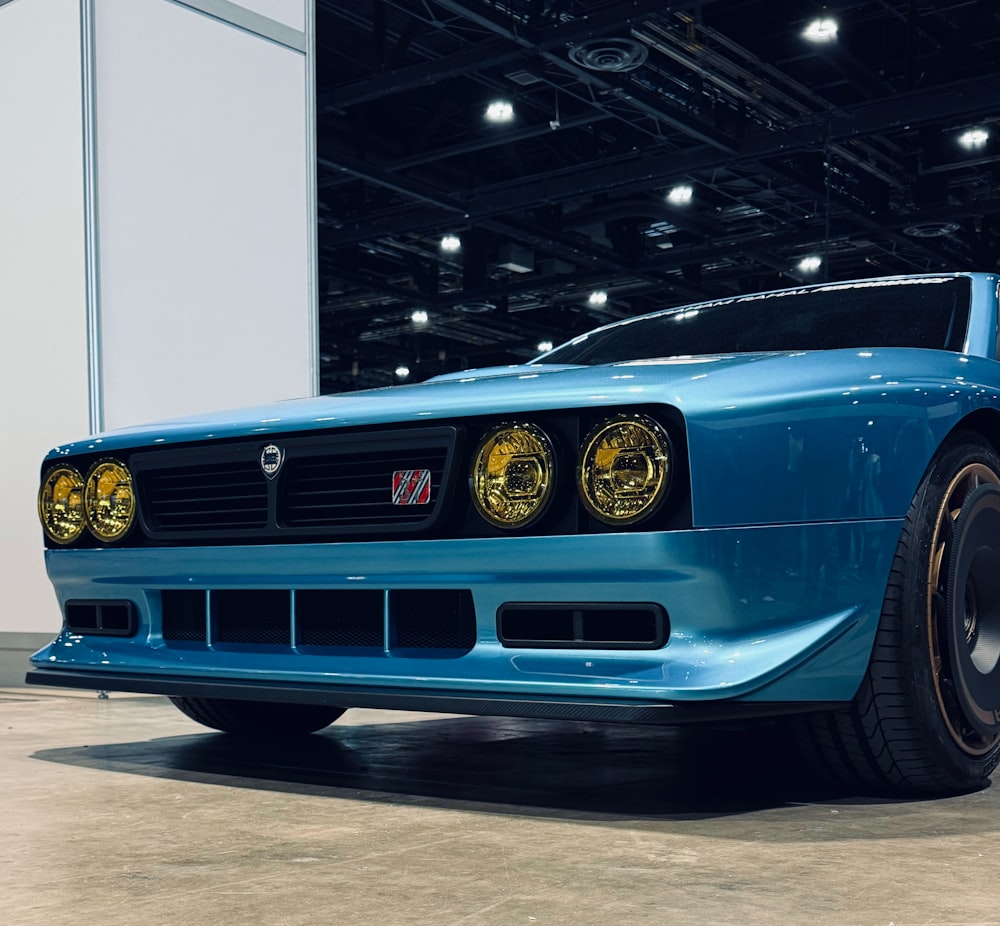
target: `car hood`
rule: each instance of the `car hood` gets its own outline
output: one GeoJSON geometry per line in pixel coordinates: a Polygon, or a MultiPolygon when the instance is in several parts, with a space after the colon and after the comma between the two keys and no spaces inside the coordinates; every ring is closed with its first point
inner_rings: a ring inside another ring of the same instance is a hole
{"type": "Polygon", "coordinates": [[[155,443],[170,444],[194,440],[237,438],[310,430],[402,423],[419,423],[457,417],[573,408],[669,403],[688,415],[710,414],[735,402],[781,402],[793,395],[868,384],[890,369],[895,374],[902,366],[937,383],[970,372],[960,364],[971,359],[941,352],[906,349],[876,350],[720,355],[635,361],[593,367],[537,364],[476,370],[444,376],[423,383],[286,401],[241,409],[188,416],[151,425],[118,429],[54,450],[55,455],[155,443]]]}

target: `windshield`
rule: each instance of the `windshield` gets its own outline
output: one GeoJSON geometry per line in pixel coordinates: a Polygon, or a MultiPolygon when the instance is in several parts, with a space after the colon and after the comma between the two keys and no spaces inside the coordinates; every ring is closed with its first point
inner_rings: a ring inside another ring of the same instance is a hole
{"type": "Polygon", "coordinates": [[[589,365],[656,358],[751,352],[779,352],[846,348],[913,347],[962,351],[968,322],[971,287],[969,278],[927,277],[904,280],[872,280],[742,297],[671,310],[623,322],[577,338],[546,355],[543,362],[589,365]]]}

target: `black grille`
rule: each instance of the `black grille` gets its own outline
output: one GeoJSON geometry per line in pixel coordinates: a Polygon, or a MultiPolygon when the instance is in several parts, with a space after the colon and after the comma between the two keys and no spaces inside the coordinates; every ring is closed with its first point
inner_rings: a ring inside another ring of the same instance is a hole
{"type": "Polygon", "coordinates": [[[162,635],[165,640],[199,642],[205,643],[207,631],[207,618],[206,595],[204,591],[196,590],[166,590],[161,593],[162,617],[162,635]]]}
{"type": "Polygon", "coordinates": [[[329,648],[346,648],[367,653],[404,648],[409,656],[456,656],[472,650],[476,640],[476,617],[471,590],[433,589],[385,591],[376,589],[271,590],[228,589],[211,591],[169,590],[161,592],[163,639],[169,643],[207,643],[210,625],[213,642],[224,645],[271,646],[291,647],[293,600],[297,643],[305,654],[328,652],[329,648]],[[388,597],[389,643],[386,647],[386,601],[388,597]]]}
{"type": "Polygon", "coordinates": [[[135,473],[144,533],[155,541],[260,542],[349,536],[360,539],[383,534],[418,532],[431,528],[441,514],[458,441],[458,430],[451,426],[364,433],[280,438],[257,441],[223,442],[188,448],[166,448],[134,454],[129,463],[135,473]],[[269,480],[261,466],[263,449],[273,443],[280,452],[280,464],[269,480]],[[394,482],[404,472],[424,491],[394,494],[394,482]]]}
{"type": "Polygon", "coordinates": [[[215,639],[220,643],[227,643],[289,646],[291,642],[290,628],[291,602],[290,592],[285,590],[225,590],[212,592],[210,596],[211,617],[215,639]]]}
{"type": "Polygon", "coordinates": [[[142,492],[143,510],[147,525],[155,531],[164,532],[210,530],[234,530],[259,529],[266,526],[268,514],[268,492],[265,478],[259,466],[251,462],[194,466],[185,466],[162,471],[146,470],[142,472],[142,492]]]}
{"type": "Polygon", "coordinates": [[[299,643],[305,646],[346,647],[372,647],[383,648],[384,632],[384,593],[379,590],[312,590],[298,591],[295,598],[296,616],[299,643]]]}
{"type": "Polygon", "coordinates": [[[399,526],[420,524],[428,520],[434,511],[433,503],[440,493],[449,449],[442,447],[403,449],[389,448],[383,451],[326,454],[289,462],[282,476],[280,489],[279,520],[282,525],[293,527],[399,526]],[[427,470],[431,473],[429,500],[426,504],[393,504],[393,480],[395,472],[427,470]]]}
{"type": "Polygon", "coordinates": [[[476,635],[474,606],[471,591],[461,590],[403,590],[390,592],[390,612],[395,630],[395,645],[400,648],[425,648],[471,650],[475,643],[476,635]]]}

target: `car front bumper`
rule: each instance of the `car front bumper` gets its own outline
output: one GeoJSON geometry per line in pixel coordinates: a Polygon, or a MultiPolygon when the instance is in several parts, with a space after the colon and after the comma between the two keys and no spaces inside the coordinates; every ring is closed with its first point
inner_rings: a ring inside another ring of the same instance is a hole
{"type": "Polygon", "coordinates": [[[207,697],[229,697],[474,713],[669,722],[721,712],[713,702],[728,702],[734,715],[751,709],[759,713],[846,701],[853,697],[867,665],[901,522],[877,521],[644,533],[391,542],[48,551],[47,567],[61,605],[70,600],[131,600],[138,616],[138,632],[128,638],[64,632],[33,657],[29,683],[207,697]],[[471,591],[476,617],[474,646],[462,655],[268,645],[190,644],[163,639],[161,615],[163,591],[198,590],[459,589],[471,591]],[[520,603],[657,603],[667,611],[670,633],[666,645],[657,649],[521,648],[501,644],[495,618],[501,605],[520,603]]]}

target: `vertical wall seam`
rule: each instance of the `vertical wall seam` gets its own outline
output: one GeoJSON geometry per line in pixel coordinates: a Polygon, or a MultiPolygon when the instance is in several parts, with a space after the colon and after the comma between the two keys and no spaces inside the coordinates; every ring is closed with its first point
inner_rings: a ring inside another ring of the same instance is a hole
{"type": "Polygon", "coordinates": [[[316,78],[316,24],[315,5],[311,0],[304,0],[306,20],[305,91],[307,206],[307,296],[308,364],[311,395],[319,395],[321,390],[319,352],[320,348],[319,300],[318,287],[318,168],[316,78]]]}
{"type": "Polygon", "coordinates": [[[100,432],[104,425],[103,367],[100,292],[98,189],[96,118],[95,0],[80,0],[83,170],[83,198],[86,328],[88,364],[89,429],[92,434],[100,432]]]}

